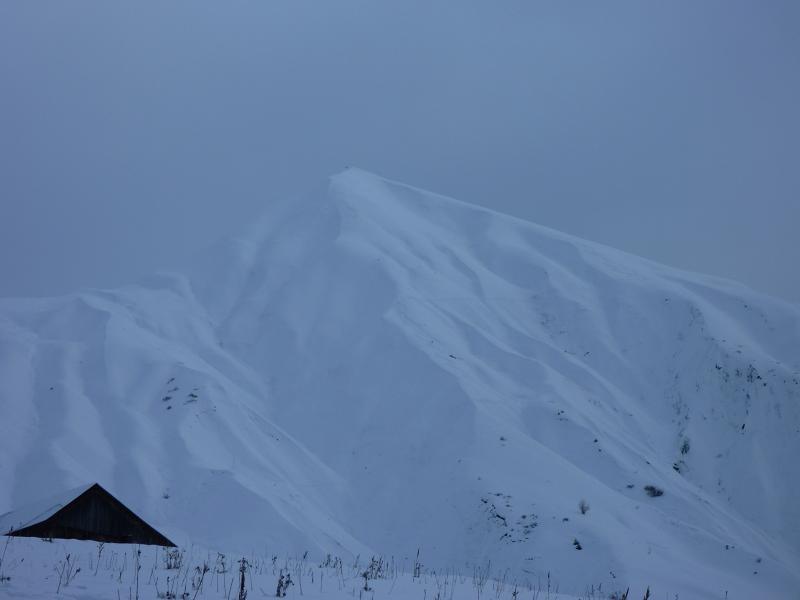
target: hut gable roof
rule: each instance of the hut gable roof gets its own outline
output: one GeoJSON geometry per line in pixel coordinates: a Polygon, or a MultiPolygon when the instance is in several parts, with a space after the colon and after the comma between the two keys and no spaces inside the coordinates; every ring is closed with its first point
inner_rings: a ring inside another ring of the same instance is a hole
{"type": "Polygon", "coordinates": [[[88,490],[93,484],[85,484],[42,499],[37,500],[12,511],[0,515],[0,535],[6,535],[12,531],[19,531],[29,526],[47,519],[88,490]]]}
{"type": "Polygon", "coordinates": [[[134,513],[98,484],[94,483],[80,486],[45,499],[36,501],[0,516],[0,535],[51,538],[79,539],[118,543],[132,543],[171,546],[176,546],[134,513]]]}

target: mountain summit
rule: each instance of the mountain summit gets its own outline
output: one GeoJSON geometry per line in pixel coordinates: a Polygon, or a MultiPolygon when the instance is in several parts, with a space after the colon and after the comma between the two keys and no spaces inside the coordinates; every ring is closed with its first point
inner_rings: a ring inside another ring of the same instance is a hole
{"type": "Polygon", "coordinates": [[[492,563],[533,579],[549,572],[565,592],[601,582],[636,583],[703,596],[735,588],[747,597],[775,597],[800,587],[800,479],[792,459],[800,454],[800,309],[723,280],[689,273],[350,168],[304,199],[275,203],[247,232],[208,249],[181,273],[156,275],[140,285],[49,299],[0,301],[0,511],[86,480],[97,480],[176,541],[225,548],[414,556],[418,548],[427,564],[445,566],[492,563]]]}

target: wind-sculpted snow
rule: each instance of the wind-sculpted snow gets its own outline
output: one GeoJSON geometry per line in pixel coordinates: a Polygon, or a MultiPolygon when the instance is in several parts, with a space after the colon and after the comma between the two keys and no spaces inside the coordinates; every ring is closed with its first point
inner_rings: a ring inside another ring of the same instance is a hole
{"type": "Polygon", "coordinates": [[[6,300],[0,305],[0,509],[95,479],[139,510],[171,537],[212,547],[413,556],[419,547],[431,565],[493,564],[533,578],[549,572],[567,593],[605,581],[605,588],[628,582],[703,597],[735,590],[742,598],[777,596],[800,586],[800,479],[794,458],[800,454],[800,309],[726,281],[682,272],[500,214],[349,169],[303,200],[274,204],[249,232],[211,248],[180,274],[157,275],[141,285],[110,291],[89,291],[53,300],[6,300]],[[664,491],[651,497],[645,485],[664,491]]]}

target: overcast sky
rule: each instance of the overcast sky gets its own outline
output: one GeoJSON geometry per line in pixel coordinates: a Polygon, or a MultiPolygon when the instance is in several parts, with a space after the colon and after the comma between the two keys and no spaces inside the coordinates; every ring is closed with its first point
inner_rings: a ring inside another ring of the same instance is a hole
{"type": "Polygon", "coordinates": [[[353,165],[676,266],[736,279],[768,293],[800,303],[800,2],[793,0],[574,1],[494,0],[305,0],[111,2],[3,0],[0,4],[0,296],[47,295],[130,282],[154,270],[171,267],[219,237],[236,230],[268,207],[271,198],[312,188],[323,177],[353,165]]]}

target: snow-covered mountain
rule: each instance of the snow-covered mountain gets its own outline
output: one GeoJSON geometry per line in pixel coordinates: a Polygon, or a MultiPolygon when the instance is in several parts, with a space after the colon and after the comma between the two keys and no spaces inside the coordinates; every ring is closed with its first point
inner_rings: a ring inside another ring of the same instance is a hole
{"type": "Polygon", "coordinates": [[[492,564],[534,578],[549,572],[565,592],[605,581],[604,588],[632,583],[699,597],[781,597],[800,585],[800,309],[730,282],[677,270],[500,214],[349,168],[304,199],[274,204],[249,232],[214,246],[181,273],[158,275],[140,284],[115,290],[91,290],[60,298],[0,300],[0,511],[84,482],[99,481],[176,541],[225,548],[414,556],[418,548],[426,565],[492,564]]]}

